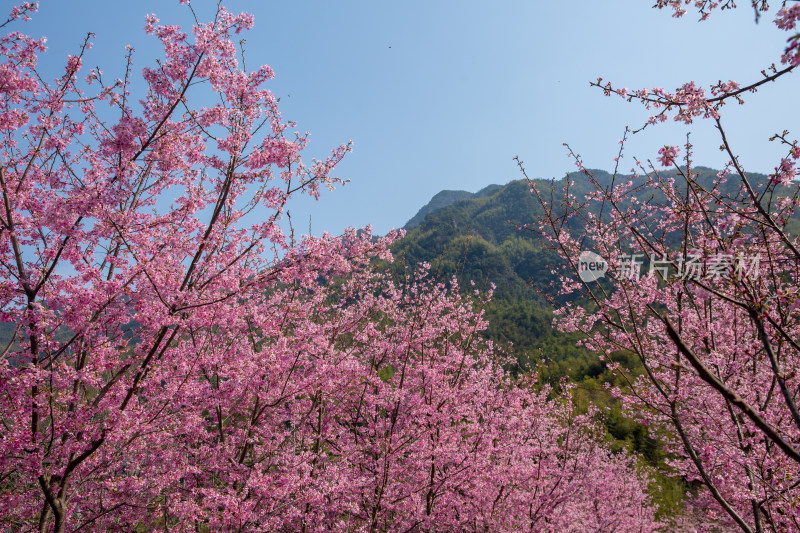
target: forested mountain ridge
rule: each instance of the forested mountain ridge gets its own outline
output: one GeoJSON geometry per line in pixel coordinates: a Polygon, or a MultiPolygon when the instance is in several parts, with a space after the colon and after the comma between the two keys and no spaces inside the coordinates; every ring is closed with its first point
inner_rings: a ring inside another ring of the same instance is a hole
{"type": "MultiPolygon", "coordinates": [[[[461,191],[443,191],[435,195],[406,225],[407,235],[393,246],[393,253],[407,265],[428,261],[436,267],[444,280],[456,274],[463,285],[473,281],[480,287],[496,286],[492,307],[487,312],[491,322],[489,336],[500,342],[513,341],[515,354],[522,358],[533,349],[549,347],[548,357],[559,358],[573,349],[558,342],[558,346],[552,346],[551,308],[541,294],[552,290],[552,270],[563,264],[556,253],[549,249],[538,234],[517,227],[535,222],[543,210],[526,180],[515,180],[503,185],[491,185],[476,193],[461,191]]],[[[583,172],[572,172],[565,177],[571,180],[570,192],[580,198],[594,188],[583,172]]],[[[659,202],[663,200],[643,186],[646,177],[631,178],[619,175],[616,182],[632,180],[635,187],[641,187],[635,195],[641,200],[659,202]]],[[[704,167],[695,167],[696,181],[701,186],[709,188],[719,171],[704,167]]],[[[564,178],[553,182],[542,179],[534,180],[535,187],[548,193],[553,183],[556,203],[564,183],[564,178]]],[[[765,174],[751,173],[748,177],[756,190],[763,188],[769,180],[765,174]]],[[[612,183],[612,175],[602,170],[589,170],[603,187],[612,183]]],[[[738,186],[738,179],[733,175],[721,188],[722,192],[733,193],[738,186]]],[[[660,173],[663,179],[675,177],[678,184],[683,180],[674,171],[660,173]]],[[[800,220],[789,220],[789,230],[796,233],[800,225],[800,220]]]]}
{"type": "MultiPolygon", "coordinates": [[[[444,280],[456,274],[464,288],[474,282],[478,288],[487,289],[492,283],[495,287],[494,298],[486,312],[490,322],[488,336],[501,344],[513,343],[513,351],[518,359],[525,359],[540,348],[551,348],[553,337],[551,309],[540,292],[548,286],[552,277],[551,271],[560,261],[533,232],[518,230],[516,226],[532,222],[541,212],[541,207],[525,180],[515,180],[503,185],[492,185],[474,194],[463,191],[441,191],[406,224],[407,234],[393,246],[393,252],[402,264],[412,265],[422,262],[430,262],[444,280]]],[[[547,349],[548,358],[578,354],[573,343],[560,342],[557,350],[547,349]]],[[[549,186],[548,182],[540,180],[539,186],[549,186]]],[[[597,171],[599,175],[608,176],[603,171],[597,171]]]]}
{"type": "MultiPolygon", "coordinates": [[[[553,270],[563,266],[563,262],[536,232],[517,228],[534,222],[542,213],[541,205],[526,180],[515,180],[503,185],[491,185],[476,193],[461,191],[441,191],[406,224],[407,234],[392,246],[398,267],[425,262],[432,264],[444,281],[456,275],[463,289],[471,289],[471,281],[481,290],[495,285],[494,296],[486,310],[489,326],[486,336],[510,351],[524,369],[534,365],[541,379],[554,383],[563,378],[582,383],[587,380],[606,381],[614,379],[596,355],[576,346],[577,337],[557,332],[552,325],[552,308],[544,294],[555,295],[553,270]]],[[[617,176],[616,182],[632,180],[639,200],[659,203],[665,200],[645,185],[646,177],[617,176]]],[[[570,192],[579,198],[595,188],[583,172],[571,172],[564,177],[572,181],[570,192]]],[[[565,181],[534,179],[533,184],[548,196],[552,185],[554,195],[553,204],[557,206],[565,181]]],[[[694,167],[695,181],[702,187],[711,187],[719,171],[705,167],[694,167]]],[[[764,189],[769,180],[765,174],[749,173],[748,178],[756,193],[764,189]]],[[[612,183],[612,175],[602,170],[588,170],[600,185],[606,187],[612,183]]],[[[721,187],[721,192],[734,194],[739,185],[738,176],[732,176],[721,187]]],[[[685,181],[673,170],[658,173],[662,179],[676,178],[676,187],[686,189],[685,181]]],[[[800,234],[800,218],[796,213],[786,226],[791,233],[800,234]]],[[[625,360],[622,365],[635,371],[640,363],[622,354],[615,355],[625,360]]],[[[781,188],[778,194],[790,194],[794,189],[781,188]]]]}
{"type": "Polygon", "coordinates": [[[424,206],[405,224],[404,229],[411,229],[421,224],[427,215],[437,210],[451,205],[459,201],[473,198],[477,198],[490,195],[503,187],[502,185],[492,184],[475,193],[461,190],[443,190],[433,196],[429,202],[424,206]]]}
{"type": "MultiPolygon", "coordinates": [[[[552,271],[564,263],[536,232],[518,228],[526,224],[533,224],[542,213],[542,208],[526,180],[515,180],[501,186],[492,185],[477,193],[461,191],[441,191],[406,224],[407,234],[393,245],[397,268],[422,262],[431,263],[444,281],[456,275],[463,289],[473,289],[471,282],[483,290],[494,284],[494,297],[485,310],[489,325],[486,336],[511,353],[519,363],[518,371],[535,373],[541,381],[557,386],[562,378],[580,385],[575,390],[575,400],[586,407],[590,402],[603,410],[603,422],[614,445],[635,451],[659,472],[653,493],[664,510],[677,506],[688,488],[681,480],[663,475],[668,469],[662,444],[652,438],[645,427],[623,416],[618,402],[612,399],[604,385],[608,383],[625,388],[626,382],[620,375],[612,373],[598,356],[577,345],[578,337],[574,334],[565,334],[553,329],[553,309],[543,294],[555,295],[552,271]]],[[[565,177],[574,181],[569,190],[578,197],[594,189],[584,173],[575,171],[565,177]]],[[[642,371],[640,361],[630,353],[604,354],[635,374],[642,371]]],[[[554,185],[555,206],[565,181],[536,179],[534,183],[539,190],[548,192],[554,185]]],[[[694,168],[699,186],[709,187],[717,175],[716,169],[694,168]]],[[[589,170],[602,187],[612,184],[612,175],[602,170],[589,170]]],[[[764,174],[747,174],[756,191],[762,189],[769,180],[764,174]]],[[[641,187],[636,196],[641,200],[664,201],[645,187],[641,187]]],[[[722,188],[722,192],[733,193],[739,183],[734,175],[722,188]]],[[[800,219],[789,220],[788,229],[797,235],[800,219]]],[[[676,171],[660,173],[664,178],[677,177],[676,171]]],[[[632,179],[634,186],[643,186],[645,178],[632,179]]],[[[628,177],[618,177],[618,181],[628,181],[628,177]]]]}

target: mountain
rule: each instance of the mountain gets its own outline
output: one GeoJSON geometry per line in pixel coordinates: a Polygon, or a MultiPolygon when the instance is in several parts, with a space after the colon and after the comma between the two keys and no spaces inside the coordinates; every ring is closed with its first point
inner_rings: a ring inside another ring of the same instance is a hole
{"type": "Polygon", "coordinates": [[[442,208],[447,207],[460,201],[474,198],[478,198],[489,195],[504,186],[499,185],[490,185],[476,193],[460,190],[445,190],[441,191],[432,197],[430,201],[424,206],[408,221],[404,227],[407,230],[418,226],[423,222],[427,215],[442,208]]]}
{"type": "MultiPolygon", "coordinates": [[[[397,260],[394,269],[424,261],[430,264],[443,281],[456,276],[465,292],[473,289],[470,280],[483,289],[495,284],[494,297],[485,310],[489,325],[486,336],[509,351],[517,360],[516,372],[533,371],[542,382],[558,386],[562,378],[581,384],[576,393],[585,401],[607,408],[606,429],[618,444],[639,452],[651,464],[663,464],[663,451],[644,428],[623,417],[619,407],[603,388],[603,382],[625,387],[621,377],[611,373],[596,355],[576,346],[577,336],[556,331],[552,328],[553,309],[545,296],[556,297],[552,270],[562,264],[562,260],[533,232],[518,227],[535,222],[543,212],[527,181],[517,180],[501,186],[493,185],[477,193],[461,191],[441,191],[408,222],[406,236],[395,243],[392,250],[397,260]]],[[[575,182],[569,189],[579,199],[594,188],[583,173],[571,173],[567,177],[575,182]]],[[[642,371],[640,361],[628,353],[605,354],[635,374],[642,371]]],[[[700,186],[709,187],[716,177],[716,169],[694,168],[700,186]]],[[[636,194],[638,199],[659,203],[664,201],[664,196],[642,187],[636,194]]],[[[758,193],[767,185],[768,177],[762,174],[749,174],[751,182],[758,193]]],[[[603,187],[612,184],[612,175],[601,170],[592,170],[592,174],[603,187]]],[[[789,233],[800,234],[800,216],[795,215],[789,223],[789,233]]],[[[563,181],[556,181],[552,206],[559,206],[563,181]]],[[[738,180],[732,179],[722,187],[724,193],[735,194],[738,180]]],[[[549,192],[550,180],[534,180],[538,189],[549,192]]],[[[660,173],[663,178],[677,177],[673,171],[660,173]]],[[[642,185],[645,178],[632,179],[634,186],[642,185]]],[[[681,488],[664,481],[664,487],[681,488]]],[[[779,194],[793,193],[786,187],[779,194]]]]}
{"type": "MultiPolygon", "coordinates": [[[[444,191],[438,194],[408,222],[406,236],[394,244],[392,250],[396,259],[393,269],[428,261],[442,280],[449,280],[455,275],[464,291],[472,290],[471,280],[480,290],[495,285],[493,298],[484,311],[490,324],[485,335],[513,356],[516,361],[512,372],[533,372],[539,380],[557,387],[563,378],[581,384],[575,395],[585,408],[590,403],[603,407],[606,417],[604,422],[613,446],[637,451],[650,465],[663,466],[663,447],[649,436],[647,429],[622,416],[620,407],[603,388],[603,382],[623,386],[623,378],[613,375],[595,354],[576,346],[578,335],[558,332],[552,326],[553,310],[545,295],[555,296],[552,270],[561,264],[560,258],[533,232],[517,228],[534,221],[543,211],[526,180],[516,180],[501,186],[496,184],[474,194],[463,191],[444,191]]],[[[607,355],[635,373],[639,371],[639,361],[629,354],[620,353],[607,355]]],[[[570,174],[575,183],[572,191],[584,195],[590,187],[584,174],[570,174]]],[[[684,487],[665,479],[658,481],[663,494],[682,494],[684,487]]],[[[611,175],[602,171],[593,171],[600,181],[610,183],[611,175]]],[[[536,185],[543,189],[550,186],[550,181],[537,180],[536,185]]]]}
{"type": "MultiPolygon", "coordinates": [[[[495,285],[494,298],[486,312],[490,322],[488,336],[495,341],[510,348],[522,364],[533,358],[540,359],[539,350],[546,354],[548,359],[588,358],[585,352],[575,347],[575,339],[567,340],[552,330],[552,310],[543,294],[551,293],[552,269],[561,263],[557,255],[547,247],[535,233],[516,228],[533,221],[543,211],[525,180],[516,180],[504,185],[491,185],[476,193],[461,191],[441,191],[406,224],[407,235],[392,246],[399,265],[429,262],[442,279],[449,279],[455,274],[463,288],[471,288],[470,281],[483,290],[495,285]]],[[[600,179],[611,179],[606,172],[596,171],[600,179]]],[[[550,184],[542,180],[537,186],[543,187],[550,184]]]]}
{"type": "MultiPolygon", "coordinates": [[[[535,232],[519,228],[524,225],[534,223],[543,211],[526,180],[516,180],[503,185],[491,185],[476,193],[461,191],[441,191],[406,224],[407,235],[393,246],[393,253],[407,264],[427,262],[433,265],[444,280],[456,275],[464,288],[473,280],[480,288],[496,284],[495,299],[500,304],[508,304],[516,310],[531,305],[540,310],[549,310],[543,294],[556,295],[551,271],[563,262],[535,232]]],[[[535,320],[526,324],[526,328],[506,328],[510,333],[497,340],[512,341],[517,351],[541,347],[541,339],[550,330],[549,319],[534,312],[538,318],[548,322],[545,328],[535,320]]],[[[595,189],[583,173],[575,172],[566,176],[573,181],[569,191],[579,198],[595,189]]],[[[716,178],[717,170],[696,166],[696,182],[708,188],[716,178]]],[[[663,195],[642,187],[635,194],[639,200],[659,203],[665,200],[663,195]]],[[[768,184],[768,176],[753,173],[748,176],[757,193],[768,184]]],[[[602,170],[592,170],[593,177],[603,186],[612,184],[612,175],[602,170]]],[[[555,182],[553,206],[560,205],[563,180],[555,182]]],[[[722,187],[722,193],[734,195],[739,181],[732,179],[722,187]]],[[[789,233],[800,234],[800,213],[789,222],[789,233]]],[[[538,189],[549,193],[551,181],[538,179],[533,181],[538,189]]],[[[644,184],[646,177],[632,179],[634,188],[644,184]]],[[[677,177],[676,171],[659,173],[665,179],[677,177]]],[[[786,188],[778,192],[784,194],[793,192],[786,188]]],[[[573,218],[572,229],[580,231],[573,218]]],[[[629,177],[617,177],[618,181],[628,181],[629,177]]],[[[675,185],[678,190],[687,186],[675,185]]]]}

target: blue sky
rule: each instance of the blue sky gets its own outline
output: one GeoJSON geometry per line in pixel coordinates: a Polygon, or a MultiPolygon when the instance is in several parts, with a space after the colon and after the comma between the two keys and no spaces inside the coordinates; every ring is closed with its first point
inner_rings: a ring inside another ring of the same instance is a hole
{"type": "MultiPolygon", "coordinates": [[[[379,235],[404,224],[432,195],[443,189],[478,190],[492,183],[504,183],[521,177],[512,158],[519,154],[532,177],[558,178],[574,168],[561,143],[567,142],[584,157],[587,167],[610,170],[625,126],[639,127],[651,113],[640,105],[606,97],[588,83],[600,76],[628,89],[659,86],[670,90],[690,79],[705,84],[732,79],[744,84],[759,79],[759,71],[778,58],[786,39],[767,16],[756,26],[751,8],[721,13],[700,24],[692,13],[679,20],[641,0],[603,2],[579,0],[569,2],[440,0],[395,2],[361,1],[238,1],[224,3],[232,11],[247,11],[255,15],[255,29],[245,34],[248,67],[269,63],[277,75],[270,88],[280,98],[284,118],[298,122],[298,130],[312,133],[306,157],[325,155],[336,145],[353,139],[354,149],[338,167],[337,175],[351,180],[349,186],[324,194],[320,202],[304,201],[292,208],[293,220],[302,232],[318,233],[371,224],[379,235]]],[[[155,51],[155,39],[143,34],[144,14],[155,12],[164,23],[191,24],[190,14],[176,1],[43,1],[33,21],[18,29],[33,35],[47,35],[49,50],[41,62],[61,68],[65,54],[75,52],[87,31],[97,34],[86,66],[100,65],[109,76],[120,75],[125,44],[137,47],[136,68],[142,68],[155,51]]],[[[798,88],[797,73],[746,97],[747,105],[727,109],[728,136],[747,170],[768,172],[775,166],[782,151],[767,139],[775,132],[794,128],[800,117],[800,108],[789,104],[798,88]]],[[[690,126],[672,123],[649,128],[630,139],[627,155],[655,159],[660,145],[682,143],[688,130],[692,132],[696,163],[719,168],[725,161],[712,123],[702,121],[690,126]]],[[[202,18],[211,18],[216,2],[194,0],[193,5],[202,18]]],[[[634,166],[628,157],[622,169],[634,166]]]]}

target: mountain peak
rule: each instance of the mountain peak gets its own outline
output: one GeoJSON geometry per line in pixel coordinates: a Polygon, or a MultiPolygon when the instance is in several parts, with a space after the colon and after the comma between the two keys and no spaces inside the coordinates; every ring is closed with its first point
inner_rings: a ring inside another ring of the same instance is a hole
{"type": "Polygon", "coordinates": [[[434,195],[428,203],[424,206],[405,224],[404,229],[408,230],[418,226],[422,223],[427,215],[439,209],[447,207],[459,201],[487,196],[491,195],[504,187],[502,185],[492,184],[487,186],[475,193],[462,190],[443,190],[434,195]]]}

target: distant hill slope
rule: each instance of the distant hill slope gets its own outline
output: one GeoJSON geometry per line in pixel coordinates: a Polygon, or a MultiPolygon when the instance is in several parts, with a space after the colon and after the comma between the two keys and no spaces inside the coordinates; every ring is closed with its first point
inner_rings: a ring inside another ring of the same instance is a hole
{"type": "MultiPolygon", "coordinates": [[[[552,279],[551,270],[561,264],[561,260],[533,232],[516,229],[515,225],[533,223],[542,213],[541,207],[526,181],[516,180],[504,185],[492,185],[477,193],[462,191],[441,191],[406,224],[407,235],[393,246],[393,253],[406,264],[430,262],[444,280],[456,274],[464,288],[472,280],[480,287],[496,284],[494,303],[487,312],[490,322],[489,337],[498,342],[513,342],[515,354],[522,360],[538,354],[538,348],[543,348],[549,359],[582,356],[586,353],[575,349],[573,341],[568,342],[552,330],[552,312],[540,291],[549,291],[552,279]]],[[[576,172],[568,176],[574,183],[570,190],[579,197],[593,188],[584,174],[576,172]]],[[[697,182],[708,187],[718,171],[697,166],[697,182]]],[[[610,184],[612,176],[603,170],[592,170],[593,174],[601,184],[610,184]]],[[[749,174],[757,190],[767,184],[767,177],[762,174],[749,174]]],[[[664,200],[648,190],[639,193],[640,199],[664,200]]],[[[550,180],[534,180],[538,188],[548,191],[550,180]]],[[[726,192],[733,192],[739,181],[733,178],[725,187],[726,192]]],[[[561,184],[556,180],[556,195],[553,205],[558,205],[561,184]]],[[[799,219],[790,222],[790,230],[800,228],[799,219]]],[[[675,176],[673,171],[662,173],[664,177],[675,176]]],[[[644,177],[633,182],[643,183],[644,177]]]]}
{"type": "MultiPolygon", "coordinates": [[[[608,369],[605,361],[613,360],[634,375],[644,372],[640,362],[633,354],[622,352],[607,354],[603,361],[596,355],[576,346],[577,335],[558,332],[552,327],[553,309],[539,291],[554,295],[552,270],[562,265],[562,261],[534,232],[517,230],[515,226],[534,223],[543,212],[527,181],[518,180],[502,185],[493,185],[476,194],[463,191],[441,191],[406,224],[406,236],[394,244],[395,268],[422,262],[429,262],[444,281],[456,274],[463,289],[471,291],[470,279],[480,288],[495,284],[494,298],[485,310],[489,325],[485,335],[502,347],[508,347],[519,364],[512,371],[531,370],[540,381],[558,388],[563,378],[580,385],[574,389],[574,401],[583,410],[594,404],[603,414],[603,423],[614,448],[634,451],[648,464],[656,468],[652,494],[665,516],[670,516],[682,508],[681,498],[691,487],[678,478],[662,474],[668,470],[664,444],[653,438],[645,427],[623,416],[620,403],[609,394],[606,384],[624,388],[628,379],[608,369]]],[[[580,198],[594,188],[583,173],[571,173],[568,177],[575,182],[570,191],[580,198]]],[[[718,172],[708,168],[696,168],[700,185],[709,186],[718,172]]],[[[663,202],[665,197],[644,188],[637,195],[640,200],[663,202]]],[[[763,190],[768,178],[760,174],[750,174],[754,188],[763,190]]],[[[611,184],[612,175],[595,169],[592,174],[604,186],[611,184]]],[[[552,205],[559,206],[563,182],[556,181],[552,205]]],[[[794,216],[789,225],[790,232],[800,235],[800,217],[794,216]]],[[[550,191],[550,180],[534,180],[539,190],[550,191]]],[[[738,180],[732,178],[723,191],[730,194],[737,189],[738,180]]],[[[644,177],[633,180],[635,186],[644,184],[644,177]]],[[[661,177],[675,177],[675,172],[663,172],[661,177]]]]}
{"type": "Polygon", "coordinates": [[[542,348],[551,356],[560,351],[577,356],[574,340],[568,343],[558,340],[559,350],[553,349],[552,313],[544,298],[534,287],[546,288],[551,278],[550,270],[559,262],[557,255],[551,251],[531,232],[517,230],[514,225],[531,222],[542,212],[527,183],[518,179],[505,185],[492,185],[477,193],[461,191],[441,191],[407,223],[407,235],[393,246],[393,252],[400,262],[411,265],[421,262],[429,262],[444,280],[457,275],[463,288],[470,288],[469,282],[474,281],[479,288],[487,289],[491,284],[495,285],[495,297],[487,313],[490,323],[489,337],[502,344],[513,343],[515,355],[522,360],[542,348]]]}
{"type": "Polygon", "coordinates": [[[536,292],[528,284],[529,279],[542,281],[550,275],[543,276],[541,271],[555,256],[547,252],[530,232],[518,231],[512,223],[527,223],[540,213],[540,207],[524,181],[513,181],[507,185],[494,187],[485,194],[437,194],[406,226],[407,236],[396,244],[394,251],[410,264],[426,261],[439,268],[440,272],[448,277],[456,273],[465,283],[473,279],[476,283],[489,282],[497,285],[496,295],[504,297],[537,299],[536,292]],[[434,208],[445,201],[449,203],[434,208]]]}
{"type": "Polygon", "coordinates": [[[467,191],[459,190],[443,190],[432,197],[430,201],[417,212],[405,225],[403,229],[411,229],[421,224],[427,215],[437,210],[451,205],[461,200],[472,198],[474,194],[467,191]]]}
{"type": "Polygon", "coordinates": [[[445,190],[441,191],[432,197],[430,201],[417,212],[405,225],[403,229],[411,229],[421,224],[427,215],[442,208],[447,207],[459,201],[473,198],[477,198],[489,195],[504,186],[498,185],[490,185],[477,193],[460,190],[445,190]]]}

